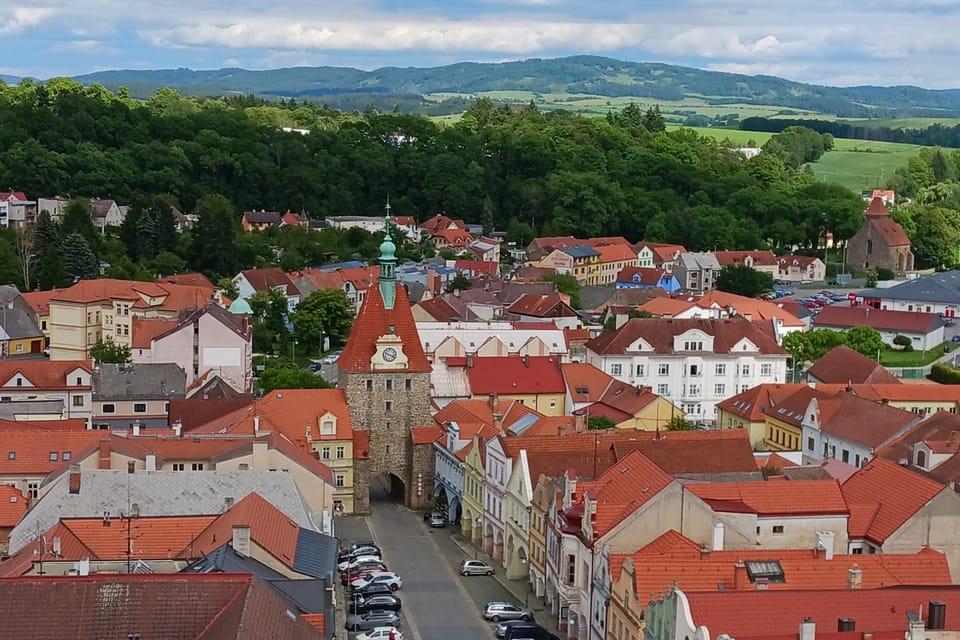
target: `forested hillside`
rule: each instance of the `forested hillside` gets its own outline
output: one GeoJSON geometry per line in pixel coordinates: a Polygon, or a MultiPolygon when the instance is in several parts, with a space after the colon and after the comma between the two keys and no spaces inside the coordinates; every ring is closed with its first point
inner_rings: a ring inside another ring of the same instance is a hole
{"type": "MultiPolygon", "coordinates": [[[[816,181],[794,161],[789,140],[771,146],[783,153],[765,153],[749,160],[690,130],[665,131],[659,112],[629,108],[606,119],[499,107],[485,100],[475,103],[455,125],[443,126],[424,117],[374,112],[349,114],[301,105],[263,105],[251,100],[195,100],[166,89],[142,103],[95,86],[85,88],[70,80],[0,89],[0,184],[36,195],[105,196],[144,209],[157,195],[191,213],[209,196],[218,195],[217,208],[231,211],[236,226],[241,209],[304,210],[315,216],[379,213],[388,194],[395,213],[424,219],[439,212],[508,231],[514,239],[528,240],[532,234],[623,235],[629,238],[676,242],[695,249],[811,246],[825,230],[848,238],[862,221],[863,204],[858,195],[836,185],[816,181]],[[281,127],[305,128],[311,133],[284,132],[281,127]]],[[[242,264],[211,265],[194,249],[179,249],[187,265],[223,273],[242,264]]],[[[220,237],[204,239],[229,248],[231,231],[220,237]]]]}

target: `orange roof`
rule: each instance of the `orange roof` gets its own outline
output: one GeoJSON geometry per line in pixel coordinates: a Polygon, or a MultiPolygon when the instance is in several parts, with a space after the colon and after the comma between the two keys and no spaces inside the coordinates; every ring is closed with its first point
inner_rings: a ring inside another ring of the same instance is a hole
{"type": "Polygon", "coordinates": [[[443,229],[431,233],[431,237],[436,238],[441,238],[450,245],[459,246],[466,246],[473,240],[473,236],[468,231],[457,229],[443,229]]]}
{"type": "Polygon", "coordinates": [[[721,266],[746,264],[746,259],[751,258],[753,265],[762,266],[777,266],[778,262],[775,254],[771,251],[713,251],[714,255],[721,266]]]}
{"type": "Polygon", "coordinates": [[[39,316],[45,316],[49,315],[49,303],[51,299],[61,294],[65,290],[61,289],[53,289],[44,291],[26,292],[21,294],[24,299],[33,309],[39,316]]]}
{"type": "Polygon", "coordinates": [[[833,514],[848,514],[848,509],[839,485],[836,480],[813,480],[797,481],[771,482],[762,481],[737,483],[691,483],[686,486],[690,491],[709,504],[713,503],[721,512],[734,505],[741,505],[762,517],[833,514]]]}
{"type": "MultiPolygon", "coordinates": [[[[488,400],[470,399],[468,400],[459,400],[449,403],[434,415],[434,420],[441,425],[453,421],[459,424],[480,423],[493,427],[495,422],[494,413],[488,400]]],[[[496,404],[497,411],[502,417],[502,424],[504,428],[508,428],[525,416],[531,414],[542,416],[539,412],[515,400],[498,400],[496,404]]]]}
{"type": "Polygon", "coordinates": [[[564,328],[563,331],[568,346],[574,343],[584,343],[590,339],[590,333],[588,329],[584,328],[564,328]]]}
{"type": "Polygon", "coordinates": [[[87,431],[87,420],[76,418],[71,419],[55,420],[29,420],[17,421],[0,419],[0,431],[32,432],[33,431],[87,431]]]}
{"type": "Polygon", "coordinates": [[[132,332],[131,341],[132,348],[139,349],[150,349],[153,340],[167,332],[174,329],[179,325],[179,321],[175,319],[145,319],[134,316],[132,320],[131,327],[132,332]]]}
{"type": "Polygon", "coordinates": [[[137,517],[130,520],[129,531],[125,520],[117,519],[110,521],[110,526],[104,526],[103,518],[88,518],[62,519],[60,524],[67,529],[89,550],[93,557],[102,560],[126,559],[129,539],[130,555],[132,559],[162,559],[175,557],[215,520],[216,516],[137,517]]]}
{"type": "Polygon", "coordinates": [[[353,430],[353,456],[355,460],[365,460],[369,458],[369,432],[362,430],[353,430]]]}
{"type": "Polygon", "coordinates": [[[59,291],[57,295],[50,298],[50,302],[97,303],[108,303],[114,300],[125,300],[134,302],[134,307],[145,309],[149,308],[176,311],[206,307],[212,298],[213,289],[203,286],[168,284],[110,279],[99,279],[95,280],[82,280],[69,288],[59,291]]]}
{"type": "Polygon", "coordinates": [[[483,396],[493,393],[506,395],[521,394],[562,394],[566,389],[563,376],[559,367],[559,358],[552,356],[502,356],[477,358],[466,371],[473,394],[483,396]]]}
{"type": "Polygon", "coordinates": [[[419,426],[411,427],[410,431],[413,444],[417,445],[430,444],[436,441],[443,434],[443,430],[439,427],[434,425],[435,426],[419,426]]]}
{"type": "Polygon", "coordinates": [[[751,298],[717,290],[712,290],[701,298],[701,306],[708,304],[715,304],[725,308],[729,306],[733,308],[738,316],[744,317],[750,315],[752,320],[768,320],[777,319],[783,322],[784,326],[791,327],[805,327],[804,323],[797,317],[772,302],[757,298],[751,298]]]}
{"type": "Polygon", "coordinates": [[[637,257],[631,246],[623,244],[611,244],[607,245],[600,245],[593,248],[600,254],[600,262],[604,263],[630,261],[636,261],[637,257]]]}
{"type": "Polygon", "coordinates": [[[407,372],[430,372],[432,368],[424,353],[411,310],[405,287],[397,285],[396,290],[395,303],[392,310],[385,309],[379,286],[371,286],[351,330],[349,338],[338,361],[339,369],[345,373],[366,372],[372,371],[371,360],[376,351],[376,343],[379,338],[392,332],[403,340],[403,351],[408,359],[407,372]]]}
{"type": "Polygon", "coordinates": [[[696,304],[687,300],[662,296],[654,298],[636,308],[640,310],[646,311],[655,316],[674,316],[684,312],[696,304]]]}
{"type": "Polygon", "coordinates": [[[168,276],[162,278],[157,281],[160,283],[193,286],[214,290],[216,287],[210,282],[208,278],[201,273],[187,273],[168,276]]]}
{"type": "Polygon", "coordinates": [[[613,380],[613,378],[593,365],[585,363],[567,363],[560,365],[567,390],[574,402],[593,402],[598,401],[613,380]]]}
{"type": "Polygon", "coordinates": [[[944,485],[882,458],[874,458],[844,482],[841,488],[843,496],[850,508],[851,516],[848,523],[848,534],[851,539],[863,538],[877,544],[881,544],[932,499],[946,489],[944,485]]]}
{"type": "Polygon", "coordinates": [[[794,394],[808,387],[803,383],[788,384],[763,384],[755,386],[741,393],[726,399],[717,404],[717,409],[735,415],[752,422],[761,422],[765,420],[765,414],[794,394]]]}
{"type": "Polygon", "coordinates": [[[181,550],[180,557],[194,558],[209,554],[232,539],[234,525],[249,525],[251,540],[287,566],[292,569],[300,527],[279,510],[256,493],[251,493],[216,519],[186,547],[181,550]]]}
{"type": "MultiPolygon", "coordinates": [[[[19,373],[25,378],[38,390],[63,390],[68,388],[67,379],[68,375],[79,368],[92,375],[93,369],[92,360],[5,360],[0,362],[0,386],[13,378],[15,374],[19,373]]],[[[69,388],[75,390],[85,390],[90,389],[90,385],[76,386],[71,384],[69,388]]],[[[27,387],[18,387],[20,391],[27,387]]]]}
{"type": "Polygon", "coordinates": [[[600,538],[669,485],[672,481],[671,477],[640,452],[634,451],[610,467],[595,480],[585,484],[582,490],[586,499],[594,501],[596,510],[592,525],[594,540],[600,538]]]}
{"type": "Polygon", "coordinates": [[[29,498],[23,494],[20,490],[13,486],[4,484],[0,486],[0,528],[12,528],[19,522],[27,510],[29,498]]]}
{"type": "Polygon", "coordinates": [[[890,373],[887,369],[869,358],[845,345],[839,345],[828,352],[814,363],[808,370],[808,374],[820,382],[841,384],[854,383],[882,383],[886,386],[894,386],[899,385],[897,378],[890,373]]]}
{"type": "Polygon", "coordinates": [[[65,463],[76,460],[98,447],[100,439],[108,436],[98,431],[45,431],[3,432],[0,447],[0,475],[45,475],[59,468],[65,463]]]}
{"type": "Polygon", "coordinates": [[[301,613],[300,617],[310,624],[314,628],[318,630],[322,633],[325,633],[325,614],[321,613],[301,613]]]}

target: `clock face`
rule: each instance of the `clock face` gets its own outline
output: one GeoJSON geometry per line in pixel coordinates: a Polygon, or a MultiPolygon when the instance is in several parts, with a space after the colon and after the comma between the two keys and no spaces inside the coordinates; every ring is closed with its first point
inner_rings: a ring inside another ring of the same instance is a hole
{"type": "Polygon", "coordinates": [[[397,350],[391,347],[389,347],[383,350],[382,356],[384,360],[388,362],[392,362],[396,359],[397,355],[397,350]]]}

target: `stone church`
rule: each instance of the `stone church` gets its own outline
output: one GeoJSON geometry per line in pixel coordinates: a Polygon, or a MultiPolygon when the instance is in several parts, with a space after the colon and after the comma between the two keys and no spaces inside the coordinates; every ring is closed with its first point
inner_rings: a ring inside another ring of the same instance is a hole
{"type": "Polygon", "coordinates": [[[914,256],[911,242],[899,223],[893,220],[880,197],[874,197],[866,210],[864,224],[847,244],[847,263],[864,269],[877,268],[887,268],[899,274],[914,270],[914,256]]]}
{"type": "Polygon", "coordinates": [[[339,386],[345,390],[354,430],[354,513],[368,513],[370,509],[370,485],[375,482],[388,486],[393,497],[412,508],[423,508],[432,501],[434,477],[434,452],[432,444],[414,445],[410,428],[434,424],[431,415],[431,366],[423,350],[405,288],[396,283],[396,247],[388,231],[380,247],[380,271],[379,286],[371,287],[361,307],[339,361],[339,386]]]}

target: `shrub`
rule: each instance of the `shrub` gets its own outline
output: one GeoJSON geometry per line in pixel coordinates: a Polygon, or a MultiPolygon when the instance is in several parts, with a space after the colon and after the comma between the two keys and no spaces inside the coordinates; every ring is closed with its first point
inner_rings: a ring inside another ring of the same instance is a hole
{"type": "Polygon", "coordinates": [[[906,352],[913,351],[912,340],[908,336],[902,335],[898,335],[892,340],[893,344],[901,347],[901,350],[906,352]]]}
{"type": "Polygon", "coordinates": [[[887,281],[895,279],[895,274],[893,270],[881,267],[876,268],[877,274],[877,281],[887,281]]]}
{"type": "Polygon", "coordinates": [[[960,384],[960,370],[954,368],[944,364],[940,363],[933,365],[929,377],[932,381],[944,384],[960,384]]]}

